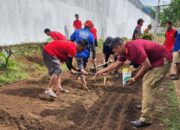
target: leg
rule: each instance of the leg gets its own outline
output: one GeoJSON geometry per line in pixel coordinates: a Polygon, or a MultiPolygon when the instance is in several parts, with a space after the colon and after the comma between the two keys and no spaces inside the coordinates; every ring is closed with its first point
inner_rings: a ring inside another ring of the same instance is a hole
{"type": "Polygon", "coordinates": [[[143,89],[142,106],[142,113],[140,119],[141,120],[131,121],[131,124],[135,126],[136,127],[143,127],[148,126],[152,123],[154,111],[155,111],[155,95],[157,91],[159,85],[162,81],[163,79],[166,75],[170,68],[170,64],[166,64],[166,65],[159,67],[153,69],[148,71],[143,78],[143,89]]]}
{"type": "Polygon", "coordinates": [[[166,64],[168,65],[163,65],[165,66],[155,68],[146,73],[146,74],[143,78],[143,89],[142,106],[142,112],[140,120],[147,123],[152,123],[153,116],[155,108],[155,95],[157,91],[159,85],[162,81],[163,79],[166,75],[169,70],[170,66],[170,64],[166,64]]]}
{"type": "Polygon", "coordinates": [[[180,73],[180,63],[176,63],[176,75],[179,79],[180,73]]]}

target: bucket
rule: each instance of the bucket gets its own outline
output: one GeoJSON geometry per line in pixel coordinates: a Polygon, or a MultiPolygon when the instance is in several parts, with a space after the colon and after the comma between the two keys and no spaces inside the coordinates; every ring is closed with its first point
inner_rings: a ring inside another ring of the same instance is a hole
{"type": "Polygon", "coordinates": [[[127,67],[126,67],[122,69],[122,74],[123,86],[127,85],[127,81],[131,78],[132,74],[129,68],[127,67]]]}

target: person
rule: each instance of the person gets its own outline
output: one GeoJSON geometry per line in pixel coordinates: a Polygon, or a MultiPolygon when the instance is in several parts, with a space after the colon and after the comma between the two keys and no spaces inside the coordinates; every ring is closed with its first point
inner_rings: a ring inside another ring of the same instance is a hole
{"type": "Polygon", "coordinates": [[[97,30],[94,26],[94,23],[90,29],[90,32],[93,34],[95,42],[95,46],[97,47],[98,46],[97,37],[97,30]]]}
{"type": "Polygon", "coordinates": [[[45,64],[48,70],[50,76],[50,80],[47,89],[45,90],[45,94],[51,97],[56,98],[57,96],[56,94],[61,91],[62,92],[68,92],[68,91],[63,89],[61,85],[61,77],[62,69],[60,68],[61,62],[68,62],[68,65],[69,69],[73,69],[79,72],[80,72],[79,70],[72,66],[72,57],[75,57],[77,53],[83,51],[87,46],[87,42],[84,40],[79,41],[78,44],[73,43],[72,41],[62,40],[56,40],[49,43],[43,47],[43,52],[42,52],[44,64],[45,64]],[[56,85],[53,92],[53,84],[55,84],[56,85]],[[56,93],[54,92],[55,90],[56,92],[56,93]]]}
{"type": "Polygon", "coordinates": [[[176,28],[175,30],[173,27],[173,23],[170,21],[168,21],[166,25],[167,26],[167,30],[165,34],[165,40],[164,45],[167,50],[172,53],[174,45],[175,39],[176,28]]]}
{"type": "MultiPolygon", "coordinates": [[[[108,62],[109,57],[111,57],[109,56],[114,54],[112,50],[112,42],[113,38],[109,36],[109,38],[108,36],[103,44],[103,52],[105,61],[106,65],[105,63],[104,67],[107,67],[108,65],[108,63],[107,64],[106,62],[108,62]]],[[[115,55],[114,57],[114,61],[117,61],[117,57],[115,55]]]]}
{"type": "MultiPolygon", "coordinates": [[[[75,30],[70,37],[71,41],[75,41],[77,44],[80,40],[84,40],[83,39],[87,41],[88,42],[88,46],[85,50],[81,52],[76,55],[76,59],[80,59],[76,61],[78,62],[78,68],[82,70],[82,71],[86,71],[84,70],[86,67],[87,63],[90,56],[90,52],[92,49],[92,61],[95,66],[95,60],[96,54],[94,40],[93,34],[90,31],[91,26],[92,28],[92,22],[89,20],[88,19],[85,23],[85,27],[83,29],[75,30]]],[[[87,85],[85,79],[85,75],[81,75],[81,79],[83,84],[83,87],[86,89],[88,89],[86,85],[87,85]]]]}
{"type": "Polygon", "coordinates": [[[152,41],[140,39],[131,41],[126,43],[125,46],[123,40],[118,37],[113,39],[112,47],[113,49],[114,54],[119,56],[118,60],[114,63],[108,66],[108,67],[98,71],[95,76],[95,78],[97,78],[105,73],[107,73],[111,71],[121,67],[124,63],[128,64],[133,63],[140,65],[140,68],[136,75],[128,80],[128,85],[131,85],[143,77],[143,81],[142,86],[143,86],[142,107],[142,112],[141,116],[139,120],[129,122],[134,126],[137,127],[142,127],[149,126],[151,125],[154,111],[155,95],[159,87],[159,85],[162,81],[168,71],[169,71],[170,67],[170,62],[172,61],[172,57],[171,53],[166,50],[163,46],[152,41]]]}
{"type": "Polygon", "coordinates": [[[145,21],[141,18],[139,19],[138,19],[136,28],[135,28],[133,33],[132,40],[135,40],[141,38],[141,33],[142,35],[141,30],[141,28],[144,22],[145,21]]]}
{"type": "Polygon", "coordinates": [[[153,34],[149,31],[152,29],[152,25],[150,23],[144,31],[144,34],[143,32],[142,38],[146,40],[153,40],[153,34]]]}
{"type": "MultiPolygon", "coordinates": [[[[175,68],[176,74],[171,77],[172,80],[178,80],[180,75],[180,28],[179,28],[176,33],[176,37],[174,46],[173,51],[173,64],[176,64],[175,68]]],[[[178,21],[179,27],[180,25],[180,18],[178,21]]]]}
{"type": "Polygon", "coordinates": [[[44,33],[48,36],[49,36],[54,40],[67,40],[67,39],[62,33],[55,31],[51,31],[50,29],[46,28],[45,30],[44,28],[44,33]]]}
{"type": "Polygon", "coordinates": [[[82,27],[82,23],[80,19],[79,21],[79,14],[75,14],[75,19],[73,23],[73,26],[75,30],[81,29],[82,27]]]}

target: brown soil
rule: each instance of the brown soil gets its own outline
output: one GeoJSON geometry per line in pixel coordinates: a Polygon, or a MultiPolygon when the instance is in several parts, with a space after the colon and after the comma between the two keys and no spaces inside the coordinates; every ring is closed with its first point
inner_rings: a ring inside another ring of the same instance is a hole
{"type": "MultiPolygon", "coordinates": [[[[117,78],[112,75],[108,76],[107,85],[103,87],[103,80],[101,77],[98,81],[93,81],[91,76],[88,79],[88,86],[91,91],[89,92],[81,89],[80,81],[75,80],[73,76],[66,72],[63,74],[62,85],[71,92],[67,94],[61,93],[56,100],[51,102],[44,100],[40,99],[39,94],[43,93],[43,92],[47,85],[48,81],[47,76],[41,76],[41,78],[22,81],[6,85],[3,85],[0,89],[0,130],[65,130],[132,130],[136,129],[129,124],[129,121],[137,119],[140,115],[140,111],[135,108],[135,105],[141,102],[141,89],[140,82],[130,87],[122,87],[121,81],[121,77],[117,78]]],[[[152,126],[140,130],[166,130],[159,120],[155,118],[155,120],[152,126]]]]}

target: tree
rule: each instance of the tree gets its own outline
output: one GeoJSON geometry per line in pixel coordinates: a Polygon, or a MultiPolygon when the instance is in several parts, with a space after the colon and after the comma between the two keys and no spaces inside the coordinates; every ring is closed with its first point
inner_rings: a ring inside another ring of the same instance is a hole
{"type": "Polygon", "coordinates": [[[172,0],[169,6],[164,8],[161,13],[160,15],[160,19],[161,25],[165,25],[168,20],[170,20],[176,25],[178,19],[180,19],[180,0],[172,0]]]}

